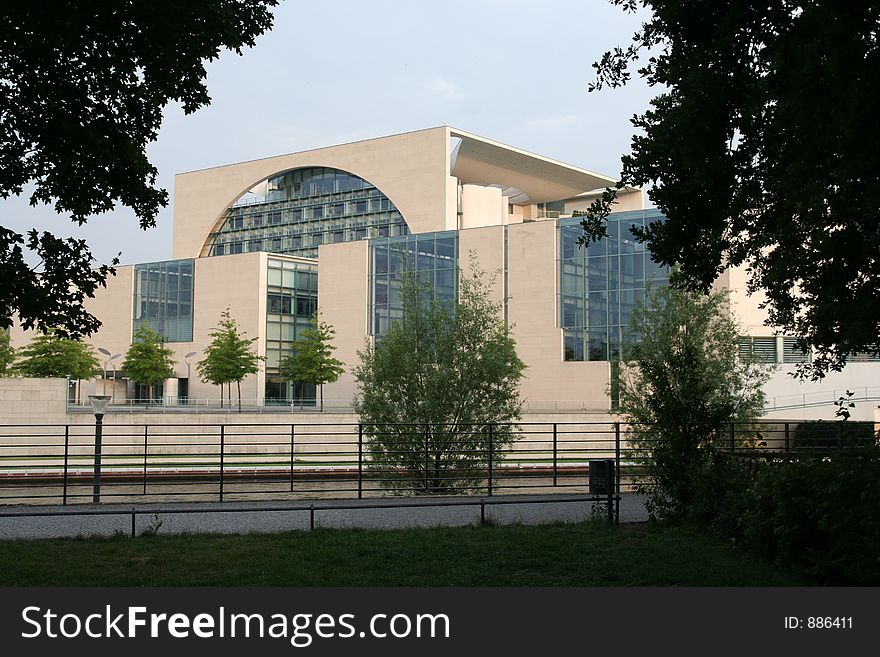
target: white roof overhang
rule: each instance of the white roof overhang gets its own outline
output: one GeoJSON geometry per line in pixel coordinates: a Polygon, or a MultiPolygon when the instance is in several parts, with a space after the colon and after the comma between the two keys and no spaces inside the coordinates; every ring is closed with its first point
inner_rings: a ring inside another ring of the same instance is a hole
{"type": "Polygon", "coordinates": [[[460,138],[451,173],[464,184],[474,184],[507,188],[515,188],[533,204],[570,198],[589,191],[615,184],[615,179],[496,142],[488,139],[450,128],[450,136],[460,138]]]}

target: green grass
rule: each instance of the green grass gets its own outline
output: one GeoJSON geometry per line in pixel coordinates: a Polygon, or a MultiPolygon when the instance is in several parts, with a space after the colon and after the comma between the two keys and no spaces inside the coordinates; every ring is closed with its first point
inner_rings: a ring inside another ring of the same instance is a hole
{"type": "Polygon", "coordinates": [[[614,528],[596,522],[534,526],[495,526],[398,530],[322,530],[261,535],[194,535],[170,536],[63,539],[0,542],[0,586],[497,586],[797,586],[806,583],[796,576],[734,551],[726,545],[690,529],[654,529],[644,525],[624,525],[614,528]]]}

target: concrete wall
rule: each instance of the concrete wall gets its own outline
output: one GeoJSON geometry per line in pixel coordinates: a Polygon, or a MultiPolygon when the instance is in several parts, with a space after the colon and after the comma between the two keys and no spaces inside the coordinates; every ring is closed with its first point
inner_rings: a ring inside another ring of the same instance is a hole
{"type": "Polygon", "coordinates": [[[273,174],[300,167],[319,166],[341,169],[363,178],[381,190],[399,210],[413,233],[441,230],[455,226],[456,198],[446,198],[455,188],[449,181],[448,128],[440,127],[415,132],[257,160],[180,174],[175,177],[173,258],[205,256],[204,246],[210,232],[219,228],[226,210],[238,197],[258,183],[273,174]]]}
{"type": "Polygon", "coordinates": [[[0,378],[0,424],[21,424],[65,423],[67,419],[66,411],[67,379],[45,378],[0,378]]]}
{"type": "MultiPolygon", "coordinates": [[[[633,190],[620,190],[612,208],[614,212],[645,209],[645,194],[643,190],[639,189],[633,190]]],[[[565,201],[565,211],[570,214],[575,211],[587,211],[594,200],[601,197],[601,193],[596,193],[574,198],[565,201]]]]}
{"type": "MultiPolygon", "coordinates": [[[[486,274],[485,280],[487,284],[494,278],[491,298],[499,304],[503,304],[505,295],[504,284],[504,227],[496,225],[459,231],[459,265],[462,276],[470,276],[470,258],[472,253],[476,258],[476,263],[486,274]]],[[[504,320],[502,315],[498,320],[504,320]]]]}
{"type": "Polygon", "coordinates": [[[367,241],[332,244],[319,247],[319,259],[320,263],[318,277],[319,301],[319,311],[322,320],[332,325],[336,331],[334,356],[345,363],[346,369],[338,381],[324,386],[325,403],[341,402],[349,403],[354,396],[356,385],[352,369],[359,361],[356,353],[364,348],[368,333],[369,265],[369,245],[367,241]]]}
{"type": "Polygon", "coordinates": [[[556,224],[553,220],[510,225],[508,241],[510,269],[508,274],[509,290],[509,318],[517,344],[518,353],[527,366],[522,391],[523,397],[531,402],[561,401],[565,402],[584,401],[597,410],[608,409],[610,405],[609,391],[610,365],[606,362],[564,362],[562,332],[558,325],[556,258],[556,224]]]}
{"type": "Polygon", "coordinates": [[[462,185],[462,207],[461,228],[465,229],[486,226],[499,226],[504,223],[507,215],[507,202],[502,196],[501,189],[494,187],[486,187],[475,185],[462,185]]]}
{"type": "MultiPolygon", "coordinates": [[[[266,253],[246,253],[235,255],[195,259],[193,341],[166,343],[175,352],[174,378],[187,378],[188,370],[184,355],[194,351],[198,353],[190,359],[190,398],[220,398],[220,388],[200,381],[196,368],[211,340],[210,332],[218,323],[225,308],[229,306],[233,317],[246,337],[257,337],[254,347],[258,354],[265,355],[266,309],[266,253]]],[[[85,307],[102,321],[102,327],[85,341],[95,349],[102,348],[121,356],[112,362],[119,371],[132,341],[134,266],[117,267],[117,276],[109,280],[107,288],[97,290],[95,298],[86,301],[85,307]]],[[[124,400],[128,391],[123,381],[113,384],[99,380],[83,383],[83,399],[87,394],[113,392],[115,402],[124,400]]],[[[243,399],[261,399],[265,386],[265,376],[263,371],[242,381],[241,394],[243,399]]],[[[33,332],[16,327],[11,333],[13,347],[22,347],[32,338],[33,332]]],[[[166,396],[175,396],[176,380],[166,382],[166,396]]],[[[98,354],[103,366],[104,356],[98,354]]]]}
{"type": "Polygon", "coordinates": [[[880,380],[877,375],[880,370],[880,363],[850,363],[840,372],[830,372],[820,381],[802,381],[793,377],[796,369],[794,365],[780,365],[765,386],[768,406],[777,406],[779,410],[769,412],[766,417],[788,419],[820,419],[835,420],[836,407],[833,402],[851,390],[854,394],[852,398],[856,408],[849,409],[852,414],[850,419],[874,421],[876,412],[880,403],[880,380]],[[790,406],[806,403],[811,406],[794,408],[790,406]]]}

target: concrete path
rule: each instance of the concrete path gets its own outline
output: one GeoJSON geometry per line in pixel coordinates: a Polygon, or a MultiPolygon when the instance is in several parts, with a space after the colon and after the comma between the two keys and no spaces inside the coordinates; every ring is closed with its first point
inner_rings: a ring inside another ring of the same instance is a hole
{"type": "MultiPolygon", "coordinates": [[[[0,506],[0,539],[16,539],[91,536],[111,536],[116,533],[138,534],[156,527],[160,534],[191,533],[255,533],[310,529],[310,525],[321,528],[395,528],[441,526],[465,526],[479,523],[481,518],[480,499],[486,502],[482,510],[487,521],[499,524],[538,524],[552,522],[578,522],[597,516],[605,517],[605,503],[598,504],[585,497],[541,496],[505,496],[489,498],[394,498],[359,500],[324,500],[293,502],[264,501],[186,504],[38,506],[30,505],[0,506]],[[59,512],[64,515],[33,516],[28,514],[59,512]],[[282,511],[281,507],[298,507],[282,511]]],[[[640,522],[648,519],[643,496],[626,493],[621,495],[620,522],[640,522]]]]}

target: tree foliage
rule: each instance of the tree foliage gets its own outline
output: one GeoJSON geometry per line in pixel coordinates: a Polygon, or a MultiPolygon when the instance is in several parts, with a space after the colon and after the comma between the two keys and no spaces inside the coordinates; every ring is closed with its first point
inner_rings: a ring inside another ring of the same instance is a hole
{"type": "Polygon", "coordinates": [[[131,381],[148,386],[148,395],[151,400],[153,387],[174,376],[173,366],[175,362],[173,350],[164,346],[160,335],[151,329],[149,325],[145,323],[139,326],[134,335],[134,340],[126,354],[122,367],[125,374],[131,381]]]}
{"type": "Polygon", "coordinates": [[[290,353],[283,358],[280,365],[280,373],[285,380],[315,385],[320,388],[320,407],[323,411],[323,385],[337,381],[344,371],[343,363],[331,355],[335,349],[332,343],[336,330],[328,323],[320,321],[317,312],[311,319],[310,328],[303,331],[301,337],[292,344],[290,353]]]}
{"type": "MultiPolygon", "coordinates": [[[[60,1],[48,7],[38,3],[10,0],[3,4],[0,26],[0,199],[20,194],[32,184],[31,204],[50,204],[79,224],[120,204],[132,209],[144,229],[153,226],[159,209],[167,204],[167,191],[156,187],[157,170],[147,159],[146,146],[157,137],[166,103],[178,102],[187,114],[211,102],[204,83],[206,62],[216,59],[223,47],[239,53],[272,25],[271,8],[277,0],[130,0],[116,3],[60,1]]],[[[15,312],[25,328],[56,329],[71,336],[93,333],[101,323],[81,306],[84,298],[91,297],[113,272],[112,264],[93,269],[91,252],[83,240],[57,238],[47,232],[29,231],[27,237],[0,226],[0,327],[10,326],[15,312]],[[26,249],[32,251],[40,264],[35,268],[27,263],[26,249]]]]}
{"type": "MultiPolygon", "coordinates": [[[[647,52],[638,73],[651,84],[666,89],[651,101],[651,108],[632,122],[639,130],[626,157],[618,189],[624,185],[652,185],[648,194],[667,218],[638,232],[657,262],[680,266],[684,288],[706,291],[725,267],[743,265],[750,269],[750,290],[765,291],[770,322],[801,338],[801,348],[812,346],[817,354],[809,371],[815,378],[844,365],[848,353],[880,350],[880,133],[875,127],[880,109],[880,96],[874,92],[880,81],[880,4],[866,2],[846,3],[818,0],[797,3],[781,0],[762,3],[611,0],[631,13],[645,6],[652,12],[629,46],[608,51],[595,65],[598,75],[590,90],[620,86],[630,78],[630,66],[647,52]]],[[[616,190],[610,188],[584,225],[588,239],[604,234],[603,219],[616,190]]]]}
{"type": "Polygon", "coordinates": [[[519,384],[525,366],[517,355],[510,329],[500,318],[500,305],[491,299],[491,285],[473,260],[471,275],[461,277],[457,303],[435,299],[431,285],[422,284],[411,274],[404,276],[401,288],[403,313],[376,345],[367,345],[354,372],[359,388],[354,405],[364,427],[372,468],[388,488],[438,493],[462,492],[479,484],[489,462],[490,440],[494,459],[500,461],[501,449],[513,441],[520,414],[519,384]]]}
{"type": "Polygon", "coordinates": [[[8,376],[12,374],[12,365],[15,359],[15,349],[11,346],[11,342],[9,334],[6,330],[0,329],[0,377],[8,376]]]}
{"type": "Polygon", "coordinates": [[[101,372],[100,363],[90,346],[78,340],[64,338],[51,329],[48,333],[35,335],[29,343],[18,351],[19,360],[13,367],[14,372],[21,376],[36,378],[63,378],[68,377],[73,380],[89,379],[101,372]]]}
{"type": "MultiPolygon", "coordinates": [[[[619,380],[620,412],[632,421],[629,437],[646,458],[651,480],[642,490],[650,495],[649,508],[654,515],[665,518],[688,517],[702,492],[699,484],[712,458],[713,450],[721,436],[727,436],[732,422],[745,423],[759,416],[764,403],[763,385],[771,372],[770,368],[738,354],[739,327],[731,315],[726,291],[705,295],[664,286],[647,290],[645,303],[636,307],[631,318],[630,329],[635,341],[626,351],[619,380]]],[[[736,435],[743,435],[741,424],[736,435]]]]}
{"type": "Polygon", "coordinates": [[[253,344],[258,338],[245,338],[236,321],[230,314],[229,306],[223,311],[217,326],[209,334],[212,339],[210,343],[204,350],[204,358],[198,363],[197,370],[203,380],[221,387],[221,407],[223,403],[223,384],[230,384],[234,382],[238,385],[238,404],[241,411],[240,383],[247,375],[258,373],[260,362],[264,359],[253,351],[253,344]]]}

